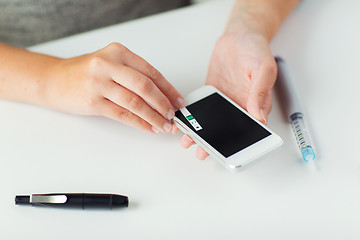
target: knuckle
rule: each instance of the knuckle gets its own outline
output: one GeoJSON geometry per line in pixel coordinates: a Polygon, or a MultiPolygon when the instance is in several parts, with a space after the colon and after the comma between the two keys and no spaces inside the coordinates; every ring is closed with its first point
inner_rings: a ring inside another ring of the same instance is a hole
{"type": "Polygon", "coordinates": [[[125,46],[117,42],[112,42],[114,43],[110,43],[108,46],[109,49],[113,51],[114,51],[119,54],[124,53],[128,50],[125,46]]]}
{"type": "Polygon", "coordinates": [[[93,113],[97,113],[99,109],[98,108],[98,101],[99,103],[98,99],[97,99],[93,97],[88,97],[85,102],[86,105],[89,110],[90,108],[93,113]]]}
{"type": "Polygon", "coordinates": [[[263,71],[274,78],[276,78],[277,73],[277,69],[276,64],[275,62],[270,62],[263,65],[263,71]]]}
{"type": "Polygon", "coordinates": [[[105,65],[107,61],[102,55],[99,54],[94,55],[91,59],[90,58],[89,66],[91,70],[98,69],[102,67],[103,67],[104,63],[105,65]]]}
{"type": "Polygon", "coordinates": [[[114,114],[116,118],[125,123],[127,123],[129,121],[131,113],[126,109],[118,109],[120,110],[116,110],[116,112],[114,114]]]}
{"type": "Polygon", "coordinates": [[[164,99],[161,99],[159,103],[161,107],[168,108],[169,108],[168,111],[169,111],[170,107],[171,109],[170,103],[166,98],[162,98],[164,99]]]}
{"type": "Polygon", "coordinates": [[[162,122],[154,116],[150,116],[145,120],[151,124],[157,127],[164,125],[160,123],[162,122]]]}
{"type": "Polygon", "coordinates": [[[257,93],[257,96],[262,99],[264,99],[267,95],[268,94],[263,91],[261,91],[257,93]]]}
{"type": "Polygon", "coordinates": [[[121,119],[122,117],[123,121],[128,122],[129,122],[129,121],[131,117],[131,112],[128,110],[124,110],[121,115],[121,119]]]}
{"type": "Polygon", "coordinates": [[[162,126],[164,125],[165,121],[158,113],[154,112],[153,112],[149,114],[148,113],[147,120],[148,122],[157,126],[163,127],[162,126]]]}
{"type": "Polygon", "coordinates": [[[141,102],[140,98],[136,97],[130,97],[128,102],[130,110],[131,109],[137,110],[141,108],[142,100],[141,102]]]}
{"type": "Polygon", "coordinates": [[[137,84],[140,91],[144,93],[150,92],[152,88],[152,85],[150,81],[151,80],[147,80],[149,79],[143,77],[139,77],[137,81],[137,84]]]}
{"type": "Polygon", "coordinates": [[[151,79],[157,80],[160,79],[161,75],[159,71],[153,67],[152,66],[148,66],[148,73],[151,79]]]}

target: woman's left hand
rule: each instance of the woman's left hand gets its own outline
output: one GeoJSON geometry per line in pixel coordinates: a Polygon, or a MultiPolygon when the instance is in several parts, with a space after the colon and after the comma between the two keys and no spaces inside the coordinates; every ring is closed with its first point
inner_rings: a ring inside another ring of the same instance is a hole
{"type": "MultiPolygon", "coordinates": [[[[223,35],[217,42],[211,58],[206,84],[212,85],[218,89],[247,111],[254,117],[266,125],[267,117],[271,110],[272,102],[272,89],[276,79],[277,67],[268,42],[264,36],[256,32],[248,30],[248,31],[228,33],[223,35]]],[[[195,143],[189,136],[184,135],[181,140],[181,144],[184,148],[188,148],[195,143]]],[[[198,147],[196,153],[196,157],[201,160],[205,159],[209,154],[200,147],[198,147]]]]}

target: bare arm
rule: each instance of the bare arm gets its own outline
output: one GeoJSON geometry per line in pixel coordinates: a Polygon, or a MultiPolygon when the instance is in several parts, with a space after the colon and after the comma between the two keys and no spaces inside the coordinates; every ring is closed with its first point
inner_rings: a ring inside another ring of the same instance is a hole
{"type": "MultiPolygon", "coordinates": [[[[272,89],[276,79],[277,69],[276,64],[270,49],[269,43],[286,17],[297,4],[299,0],[238,0],[234,6],[230,16],[224,33],[217,42],[212,55],[210,62],[206,84],[213,85],[228,96],[246,110],[254,117],[266,124],[268,115],[270,113],[272,104],[272,89]]],[[[194,143],[191,138],[185,135],[181,141],[182,146],[186,148],[190,147],[194,143]]],[[[209,155],[199,146],[196,155],[198,159],[204,159],[209,155]]]]}
{"type": "Polygon", "coordinates": [[[269,42],[275,34],[282,23],[289,13],[290,13],[300,0],[238,0],[235,4],[232,11],[225,31],[226,33],[242,31],[247,30],[252,30],[257,32],[263,35],[269,42]]]}
{"type": "Polygon", "coordinates": [[[207,80],[207,84],[213,85],[224,92],[256,118],[266,123],[268,115],[271,109],[272,101],[272,88],[276,79],[277,68],[269,46],[270,41],[286,17],[296,5],[299,0],[238,0],[235,4],[223,35],[219,39],[214,49],[208,72],[207,80]]]}
{"type": "Polygon", "coordinates": [[[159,131],[170,132],[172,127],[171,120],[174,115],[174,110],[183,106],[184,102],[182,97],[172,85],[153,67],[143,59],[119,43],[114,43],[96,52],[68,59],[63,59],[35,53],[0,43],[0,98],[39,105],[76,114],[89,115],[100,115],[120,121],[139,129],[154,133],[159,131]]]}
{"type": "Polygon", "coordinates": [[[53,57],[34,53],[2,43],[0,43],[0,98],[14,101],[25,102],[35,104],[44,105],[46,101],[46,93],[45,89],[46,85],[47,71],[50,67],[60,61],[60,59],[53,57]]]}

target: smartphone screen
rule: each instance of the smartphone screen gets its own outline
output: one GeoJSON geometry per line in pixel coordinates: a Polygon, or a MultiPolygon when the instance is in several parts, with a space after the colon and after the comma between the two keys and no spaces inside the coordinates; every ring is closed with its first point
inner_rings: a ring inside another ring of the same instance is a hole
{"type": "Polygon", "coordinates": [[[196,120],[201,127],[200,131],[195,129],[179,110],[175,114],[178,119],[179,119],[197,134],[210,145],[226,158],[265,138],[272,134],[252,119],[235,106],[229,102],[218,93],[214,93],[196,102],[186,106],[187,110],[191,113],[192,117],[196,120]]]}

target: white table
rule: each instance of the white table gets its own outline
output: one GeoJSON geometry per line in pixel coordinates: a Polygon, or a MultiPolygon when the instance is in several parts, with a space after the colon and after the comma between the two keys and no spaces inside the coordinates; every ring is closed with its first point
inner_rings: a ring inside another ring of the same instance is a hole
{"type": "MultiPolygon", "coordinates": [[[[286,21],[273,41],[272,47],[275,54],[280,54],[285,58],[296,81],[296,87],[312,129],[318,152],[318,171],[312,172],[300,159],[291,128],[283,119],[276,98],[268,125],[285,140],[282,147],[254,165],[236,173],[227,172],[213,158],[202,162],[195,159],[195,148],[185,151],[179,145],[180,133],[175,136],[161,134],[153,136],[108,119],[76,116],[24,104],[0,101],[0,182],[0,239],[104,239],[109,236],[118,239],[305,239],[360,239],[360,201],[359,124],[360,84],[358,71],[360,48],[360,1],[325,0],[321,1],[308,0],[302,2],[286,21]],[[80,211],[15,206],[13,199],[16,194],[43,193],[48,192],[108,192],[128,195],[131,202],[128,209],[108,211],[80,211]]],[[[214,1],[78,35],[30,48],[36,51],[63,57],[70,57],[97,50],[114,41],[121,42],[154,65],[184,94],[203,85],[211,52],[216,39],[221,34],[233,1],[214,1]]]]}

